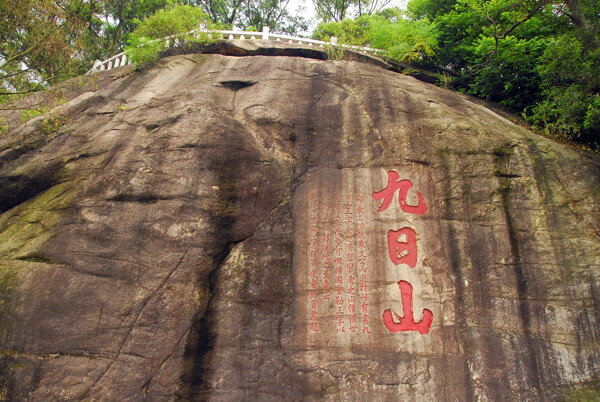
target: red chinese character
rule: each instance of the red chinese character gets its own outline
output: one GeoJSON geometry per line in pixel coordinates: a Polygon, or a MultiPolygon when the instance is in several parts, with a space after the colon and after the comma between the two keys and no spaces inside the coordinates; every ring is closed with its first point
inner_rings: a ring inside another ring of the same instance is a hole
{"type": "Polygon", "coordinates": [[[417,249],[416,232],[410,228],[406,227],[395,231],[391,229],[388,233],[388,250],[391,261],[395,264],[398,265],[402,263],[406,264],[413,269],[417,261],[417,249]],[[406,237],[406,241],[401,241],[404,234],[406,237]]]}
{"type": "Polygon", "coordinates": [[[394,333],[402,331],[418,331],[422,334],[426,334],[429,332],[433,319],[433,313],[428,309],[423,310],[421,322],[415,323],[413,313],[413,297],[412,299],[413,287],[409,282],[403,281],[399,281],[398,283],[400,290],[403,309],[403,317],[401,317],[391,309],[384,310],[383,317],[384,323],[386,327],[390,332],[394,333]]]}
{"type": "Polygon", "coordinates": [[[381,205],[378,210],[378,212],[382,212],[388,208],[393,198],[396,191],[399,190],[399,194],[398,197],[400,206],[403,211],[407,213],[420,215],[424,214],[427,210],[423,197],[418,191],[417,195],[419,199],[419,204],[415,206],[408,205],[406,201],[408,191],[413,187],[413,183],[409,180],[399,180],[400,177],[398,173],[394,171],[388,171],[388,183],[386,188],[378,192],[372,193],[372,197],[376,200],[383,200],[381,205]]]}

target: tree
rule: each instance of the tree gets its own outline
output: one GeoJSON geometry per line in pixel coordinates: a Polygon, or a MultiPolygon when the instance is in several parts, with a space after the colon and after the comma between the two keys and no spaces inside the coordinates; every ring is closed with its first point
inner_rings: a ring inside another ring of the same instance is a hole
{"type": "Polygon", "coordinates": [[[411,0],[407,5],[407,12],[411,19],[418,20],[426,19],[432,21],[440,15],[444,15],[452,10],[457,1],[458,0],[439,0],[435,1],[429,0],[411,0]]]}
{"type": "Polygon", "coordinates": [[[83,46],[81,38],[86,28],[85,14],[91,8],[91,4],[77,0],[58,2],[49,0],[0,1],[0,95],[7,95],[25,93],[45,87],[50,83],[78,71],[86,60],[81,51],[83,46]]]}
{"type": "Polygon", "coordinates": [[[295,34],[300,31],[304,31],[308,29],[308,22],[304,18],[297,16],[292,16],[288,9],[290,0],[246,0],[244,3],[240,4],[235,25],[240,28],[246,30],[250,29],[261,30],[263,26],[268,26],[270,31],[280,33],[295,34]]]}
{"type": "Polygon", "coordinates": [[[600,146],[600,78],[598,74],[600,70],[600,50],[591,51],[586,49],[588,43],[578,40],[570,34],[564,34],[552,39],[546,48],[544,53],[540,58],[537,69],[542,81],[543,97],[542,101],[529,108],[528,120],[547,133],[552,135],[578,139],[580,141],[600,146]]]}
{"type": "Polygon", "coordinates": [[[202,31],[218,29],[216,25],[211,22],[210,17],[199,8],[186,5],[178,5],[161,9],[143,21],[133,20],[138,25],[129,36],[129,44],[125,51],[134,63],[139,64],[157,59],[161,51],[174,46],[179,42],[194,43],[208,43],[214,41],[218,37],[202,31]]]}
{"type": "Polygon", "coordinates": [[[366,15],[372,15],[380,11],[390,4],[392,0],[313,0],[317,16],[322,22],[340,22],[347,18],[352,14],[354,14],[358,17],[366,15]]]}
{"type": "Polygon", "coordinates": [[[434,53],[426,53],[423,62],[434,68],[452,72],[454,87],[489,100],[500,102],[550,134],[596,144],[600,135],[599,87],[597,76],[600,66],[600,54],[598,50],[600,26],[600,4],[595,0],[523,0],[411,0],[408,5],[409,15],[413,20],[431,24],[439,45],[434,53]]]}
{"type": "Polygon", "coordinates": [[[353,0],[313,0],[313,2],[317,16],[319,19],[325,22],[339,22],[343,21],[346,17],[353,0]]]}
{"type": "Polygon", "coordinates": [[[399,8],[384,9],[374,15],[364,15],[353,20],[344,20],[340,22],[320,23],[313,35],[314,38],[327,40],[332,37],[336,37],[340,43],[362,46],[368,46],[388,51],[385,55],[393,60],[418,62],[428,55],[433,55],[437,45],[432,25],[425,21],[410,21],[403,18],[399,8]]]}
{"type": "Polygon", "coordinates": [[[102,19],[98,27],[97,38],[104,42],[103,44],[108,57],[120,51],[125,44],[127,39],[127,35],[133,31],[136,25],[135,21],[143,20],[157,11],[166,7],[178,4],[178,0],[105,0],[102,12],[102,19]]]}

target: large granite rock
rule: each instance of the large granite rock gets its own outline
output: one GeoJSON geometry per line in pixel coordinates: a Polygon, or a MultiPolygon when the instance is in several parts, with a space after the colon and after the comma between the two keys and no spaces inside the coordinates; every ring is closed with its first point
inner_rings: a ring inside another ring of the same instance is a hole
{"type": "Polygon", "coordinates": [[[461,96],[367,63],[272,56],[183,55],[164,58],[147,70],[118,69],[95,76],[98,84],[50,113],[33,120],[0,139],[0,261],[1,395],[8,399],[55,400],[376,400],[548,400],[590,393],[600,366],[600,210],[600,164],[598,158],[534,135],[461,96]]]}

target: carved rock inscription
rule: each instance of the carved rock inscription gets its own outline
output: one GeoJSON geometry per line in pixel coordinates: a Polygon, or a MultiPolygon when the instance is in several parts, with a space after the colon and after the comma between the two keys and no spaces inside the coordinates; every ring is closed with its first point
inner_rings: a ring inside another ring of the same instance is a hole
{"type": "Polygon", "coordinates": [[[308,173],[304,184],[298,189],[294,202],[296,217],[294,266],[297,292],[295,334],[300,344],[310,347],[332,347],[358,351],[362,348],[385,347],[394,350],[405,350],[407,337],[420,348],[429,349],[435,342],[435,330],[453,321],[452,303],[443,303],[450,296],[442,290],[447,273],[445,259],[441,245],[434,242],[440,237],[435,225],[428,225],[435,213],[432,187],[427,174],[427,166],[409,167],[329,169],[316,169],[308,173]]]}

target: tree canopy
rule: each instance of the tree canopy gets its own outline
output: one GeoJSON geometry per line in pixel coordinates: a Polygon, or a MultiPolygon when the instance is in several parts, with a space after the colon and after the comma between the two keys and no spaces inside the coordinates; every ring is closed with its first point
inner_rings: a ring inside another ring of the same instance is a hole
{"type": "Polygon", "coordinates": [[[453,84],[457,89],[503,104],[549,134],[573,139],[598,145],[600,130],[600,82],[598,74],[600,67],[599,35],[600,31],[600,3],[594,0],[575,0],[561,1],[539,0],[518,1],[510,0],[457,0],[452,7],[444,11],[423,16],[427,5],[436,2],[418,0],[419,7],[409,5],[412,19],[416,21],[431,17],[438,41],[438,52],[424,61],[429,64],[448,67],[454,75],[453,84]]]}
{"type": "Polygon", "coordinates": [[[46,82],[54,81],[68,75],[72,70],[80,65],[84,58],[81,51],[87,26],[86,20],[89,4],[78,2],[58,2],[51,0],[0,1],[0,94],[28,92],[37,89],[46,82]]]}

